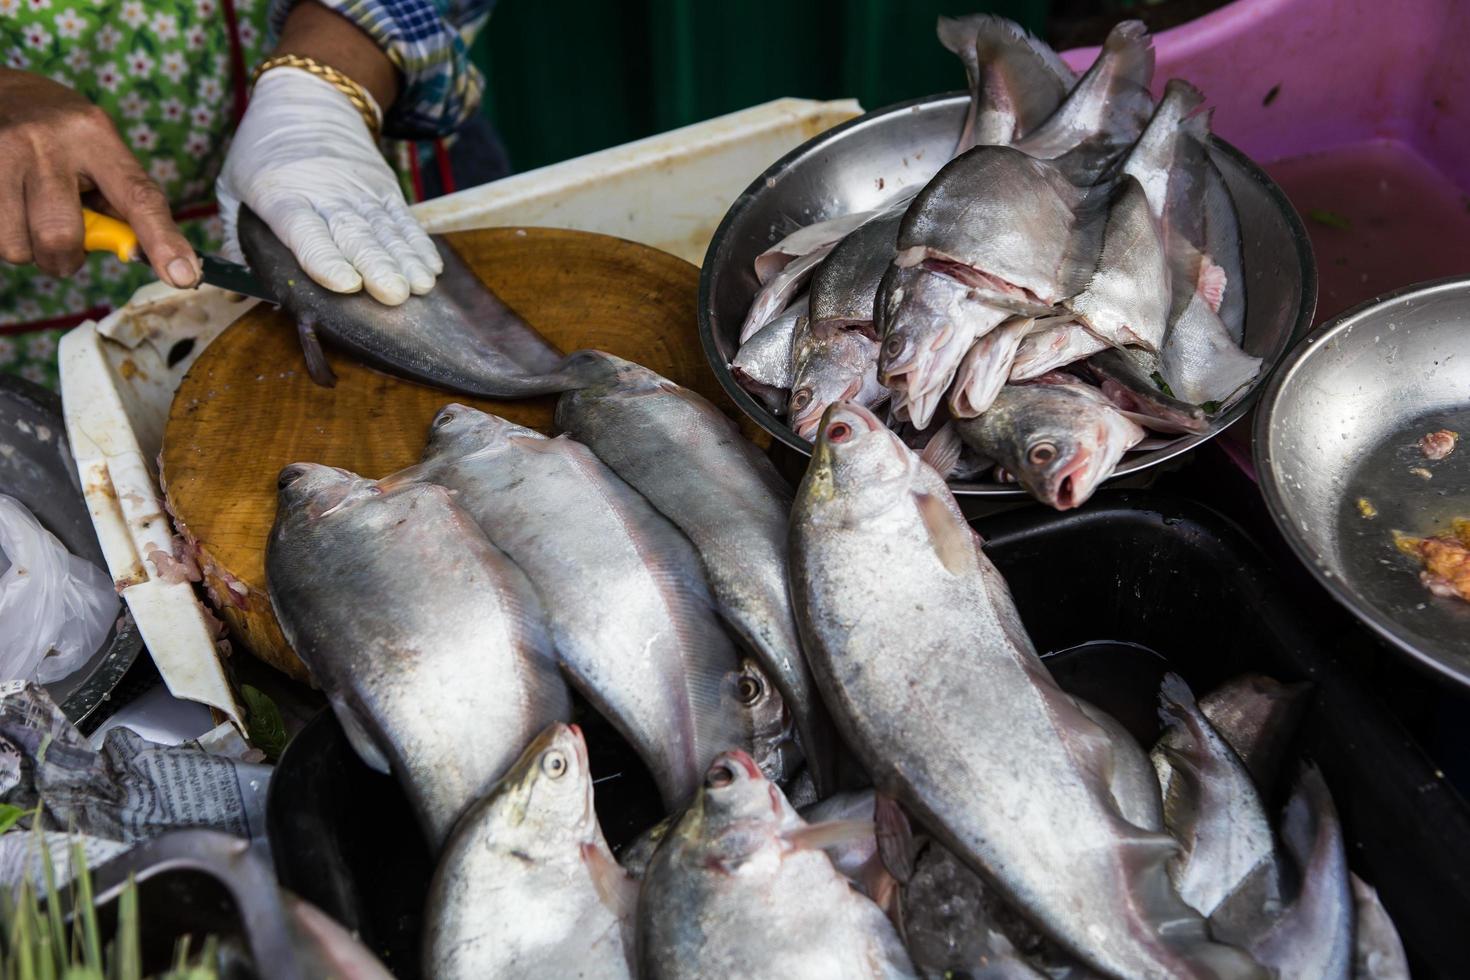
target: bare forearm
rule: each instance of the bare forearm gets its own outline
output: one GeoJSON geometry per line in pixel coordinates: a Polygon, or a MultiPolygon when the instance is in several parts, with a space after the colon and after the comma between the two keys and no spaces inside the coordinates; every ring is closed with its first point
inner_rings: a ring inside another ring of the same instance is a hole
{"type": "Polygon", "coordinates": [[[375,41],[350,21],[317,3],[306,0],[295,5],[286,19],[275,53],[300,55],[336,69],[363,86],[386,112],[396,99],[400,85],[399,73],[375,41]]]}

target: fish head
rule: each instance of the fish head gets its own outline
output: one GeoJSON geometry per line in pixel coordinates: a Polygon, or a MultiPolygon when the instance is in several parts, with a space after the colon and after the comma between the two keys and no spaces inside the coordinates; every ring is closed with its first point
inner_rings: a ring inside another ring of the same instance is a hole
{"type": "Polygon", "coordinates": [[[431,424],[425,458],[444,456],[454,458],[475,454],[492,453],[507,448],[515,437],[542,439],[541,434],[500,417],[462,404],[452,403],[440,410],[431,424]]]}
{"type": "Polygon", "coordinates": [[[795,741],[793,719],[778,688],[753,658],[742,658],[739,668],[726,678],[726,695],[738,706],[748,731],[748,739],[758,766],[766,777],[775,782],[782,782],[794,776],[802,761],[802,754],[795,741]]]}
{"type": "Polygon", "coordinates": [[[564,835],[548,833],[550,827],[571,833],[579,840],[593,840],[599,833],[593,803],[593,788],[586,742],[578,726],[557,722],[545,729],[531,742],[494,790],[494,805],[498,818],[498,832],[507,840],[522,844],[533,856],[538,853],[538,845],[566,839],[564,835]]]}
{"type": "Polygon", "coordinates": [[[867,394],[875,382],[874,375],[878,352],[875,342],[857,330],[832,328],[821,330],[819,336],[813,337],[808,348],[802,352],[795,374],[788,410],[791,428],[802,438],[811,442],[828,407],[838,401],[857,401],[867,394]]]}
{"type": "Polygon", "coordinates": [[[696,804],[704,821],[713,829],[735,825],[779,825],[787,819],[789,807],[779,789],[768,780],[753,757],[744,751],[736,749],[722,753],[715,758],[707,770],[696,804]]]}
{"type": "Polygon", "coordinates": [[[834,498],[845,497],[854,501],[866,497],[891,498],[890,486],[900,482],[906,486],[918,458],[889,427],[870,410],[853,402],[838,402],[829,407],[822,420],[805,483],[806,492],[834,498]]]}
{"type": "Polygon", "coordinates": [[[567,377],[569,389],[626,389],[649,385],[661,380],[657,375],[638,364],[600,350],[584,349],[568,354],[558,367],[557,372],[567,377]]]}
{"type": "Polygon", "coordinates": [[[1004,465],[1032,495],[1058,510],[1072,509],[1084,503],[1108,475],[1126,450],[1142,438],[1143,431],[1096,397],[1090,389],[1081,390],[1079,386],[1035,385],[1037,397],[1029,408],[1015,414],[1012,446],[1004,465]]]}
{"type": "Polygon", "coordinates": [[[379,496],[382,492],[377,483],[342,469],[314,463],[293,463],[283,468],[278,475],[278,509],[282,514],[297,515],[309,520],[318,519],[340,511],[359,501],[379,496]]]}

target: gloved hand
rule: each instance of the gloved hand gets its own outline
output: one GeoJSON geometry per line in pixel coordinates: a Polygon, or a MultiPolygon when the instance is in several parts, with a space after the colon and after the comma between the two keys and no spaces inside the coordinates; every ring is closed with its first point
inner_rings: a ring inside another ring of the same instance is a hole
{"type": "Polygon", "coordinates": [[[227,256],[241,261],[236,229],[240,203],[248,205],[293,252],[308,275],[325,288],[345,293],[364,288],[379,302],[396,306],[412,294],[428,293],[444,266],[432,242],[408,211],[398,181],[374,142],[357,108],[333,86],[304,70],[278,66],[261,75],[226,158],[216,189],[225,231],[227,256]]]}

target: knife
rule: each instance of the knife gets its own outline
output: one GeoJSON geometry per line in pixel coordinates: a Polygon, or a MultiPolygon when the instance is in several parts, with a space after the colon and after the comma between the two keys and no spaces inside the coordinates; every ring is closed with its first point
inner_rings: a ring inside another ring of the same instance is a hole
{"type": "MultiPolygon", "coordinates": [[[[120,220],[83,208],[84,232],[84,249],[89,252],[98,251],[112,252],[123,262],[147,260],[140,248],[136,234],[128,224],[120,220]]],[[[201,254],[202,268],[202,281],[229,291],[276,303],[274,298],[247,267],[212,255],[201,254]]]]}

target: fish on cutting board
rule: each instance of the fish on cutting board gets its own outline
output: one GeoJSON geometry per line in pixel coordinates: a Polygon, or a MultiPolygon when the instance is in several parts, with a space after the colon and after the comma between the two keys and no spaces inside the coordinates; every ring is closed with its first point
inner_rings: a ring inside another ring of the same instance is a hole
{"type": "Polygon", "coordinates": [[[1028,638],[1003,578],[985,556],[946,484],[868,410],[841,403],[829,410],[792,513],[792,595],[813,672],[845,740],[881,791],[898,799],[937,839],[993,884],[1038,927],[1091,967],[1115,976],[1264,977],[1264,972],[1241,951],[1210,941],[1204,921],[1173,893],[1164,867],[1178,846],[1163,834],[1143,830],[1124,820],[1102,775],[1109,769],[1112,741],[1053,681],[1028,638]]]}
{"type": "Polygon", "coordinates": [[[570,713],[569,695],[559,674],[540,602],[525,575],[495,546],[444,488],[427,484],[384,484],[318,464],[296,463],[280,472],[278,513],[265,553],[269,597],[283,633],[325,694],[357,754],[374,770],[393,773],[404,787],[432,849],[438,850],[463,810],[496,782],[537,732],[570,713]]]}
{"type": "Polygon", "coordinates": [[[615,862],[594,811],[592,779],[585,740],[578,726],[556,723],[535,738],[489,794],[469,809],[449,842],[435,872],[426,903],[423,975],[441,980],[484,980],[488,978],[574,977],[609,980],[633,977],[633,932],[638,886],[615,862]]]}
{"type": "Polygon", "coordinates": [[[308,369],[317,383],[330,386],[336,382],[319,342],[318,334],[350,353],[393,374],[449,391],[489,398],[522,398],[557,392],[566,386],[556,371],[562,357],[482,282],[443,239],[434,239],[445,266],[433,290],[390,308],[365,293],[339,294],[317,284],[300,267],[292,253],[252,211],[242,207],[239,222],[240,243],[252,269],[297,324],[308,369]]]}
{"type": "Polygon", "coordinates": [[[685,536],[584,446],[565,436],[553,438],[466,406],[451,403],[434,417],[422,462],[410,471],[412,479],[447,487],[495,545],[523,570],[540,596],[560,662],[575,687],[617,729],[646,763],[669,810],[687,805],[714,755],[731,747],[744,747],[776,772],[782,772],[783,732],[779,696],[760,672],[743,673],[739,655],[721,628],[698,554],[685,536]],[[765,698],[777,698],[774,717],[757,721],[751,712],[765,698]]]}

